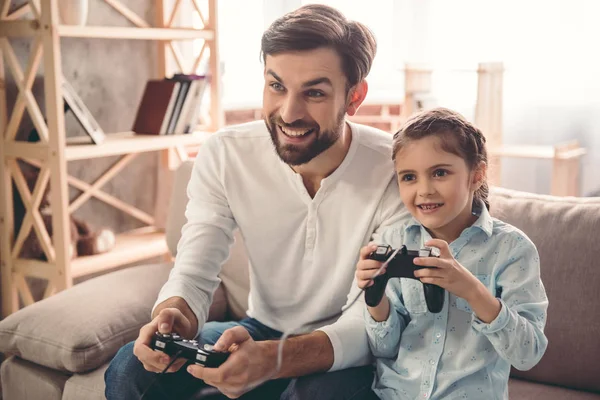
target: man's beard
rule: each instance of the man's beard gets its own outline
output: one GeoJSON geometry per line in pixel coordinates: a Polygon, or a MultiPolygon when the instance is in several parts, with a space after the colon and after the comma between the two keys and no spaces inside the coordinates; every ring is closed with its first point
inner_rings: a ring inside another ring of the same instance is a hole
{"type": "Polygon", "coordinates": [[[309,123],[301,120],[295,121],[290,124],[284,123],[278,115],[272,115],[265,120],[266,125],[270,133],[274,147],[281,160],[289,165],[296,166],[308,163],[314,158],[332,146],[340,137],[345,121],[345,109],[342,109],[336,119],[333,129],[321,131],[319,125],[315,123],[309,123]],[[315,131],[309,134],[316,137],[306,146],[299,146],[291,144],[282,144],[279,139],[277,125],[287,128],[297,129],[302,128],[307,130],[312,129],[315,131]]]}

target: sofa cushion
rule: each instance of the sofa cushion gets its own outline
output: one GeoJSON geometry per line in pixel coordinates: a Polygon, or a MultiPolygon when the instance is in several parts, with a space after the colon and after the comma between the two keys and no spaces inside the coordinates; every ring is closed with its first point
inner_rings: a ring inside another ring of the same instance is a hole
{"type": "Polygon", "coordinates": [[[3,385],[2,389],[3,399],[7,400],[16,399],[39,400],[61,400],[64,386],[70,375],[66,373],[43,367],[34,363],[12,356],[2,363],[0,374],[3,385]]]}
{"type": "Polygon", "coordinates": [[[519,379],[510,379],[509,384],[509,398],[512,400],[562,400],[566,399],[573,400],[600,400],[600,394],[569,389],[556,386],[531,382],[519,379]]]}
{"type": "Polygon", "coordinates": [[[222,267],[220,275],[227,299],[228,315],[232,320],[239,320],[245,317],[248,308],[249,286],[249,264],[243,240],[239,230],[236,230],[234,234],[234,243],[231,248],[229,257],[222,267]]]}
{"type": "MultiPolygon", "coordinates": [[[[94,369],[111,359],[121,346],[137,338],[140,327],[150,321],[151,310],[160,289],[166,280],[173,264],[163,263],[138,266],[114,272],[89,280],[18,311],[0,322],[0,351],[4,353],[15,354],[24,359],[61,371],[82,372],[94,369]]],[[[226,300],[221,287],[213,297],[213,302],[209,314],[209,319],[223,320],[226,307],[226,300]]]]}
{"type": "Polygon", "coordinates": [[[62,400],[79,400],[83,399],[88,400],[105,400],[105,389],[104,374],[109,364],[108,362],[100,367],[90,372],[82,374],[76,374],[70,377],[65,384],[62,400]]]}
{"type": "Polygon", "coordinates": [[[582,390],[600,391],[600,380],[597,375],[600,368],[600,307],[600,253],[598,249],[598,235],[600,231],[600,198],[570,198],[531,194],[495,188],[490,198],[492,215],[523,230],[537,246],[540,257],[542,278],[549,300],[549,307],[545,332],[549,341],[546,353],[538,365],[529,371],[512,370],[512,375],[539,382],[554,384],[582,390]]]}
{"type": "Polygon", "coordinates": [[[167,245],[172,255],[176,256],[178,243],[181,236],[181,231],[183,226],[187,220],[185,216],[185,211],[188,203],[187,188],[193,167],[193,161],[188,160],[181,163],[173,175],[173,189],[169,200],[168,215],[167,215],[165,232],[167,245]]]}
{"type": "Polygon", "coordinates": [[[111,358],[121,346],[137,337],[140,327],[149,321],[151,309],[159,290],[165,281],[171,268],[171,264],[155,264],[129,268],[91,279],[18,311],[0,322],[0,351],[18,355],[22,358],[60,371],[80,372],[97,368],[111,358]]]}

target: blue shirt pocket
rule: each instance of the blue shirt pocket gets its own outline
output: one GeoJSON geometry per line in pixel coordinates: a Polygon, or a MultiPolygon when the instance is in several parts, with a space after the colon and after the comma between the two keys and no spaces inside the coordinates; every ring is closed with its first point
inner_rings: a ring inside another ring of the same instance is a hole
{"type": "Polygon", "coordinates": [[[401,284],[402,295],[405,307],[410,314],[415,314],[426,313],[428,310],[424,294],[423,285],[420,281],[406,278],[400,278],[401,284]]]}
{"type": "MultiPolygon", "coordinates": [[[[465,299],[458,297],[456,299],[456,306],[459,310],[470,313],[472,312],[472,310],[469,304],[465,299]]],[[[490,275],[488,274],[475,274],[474,276],[480,281],[484,284],[487,289],[490,290],[490,275]]]]}

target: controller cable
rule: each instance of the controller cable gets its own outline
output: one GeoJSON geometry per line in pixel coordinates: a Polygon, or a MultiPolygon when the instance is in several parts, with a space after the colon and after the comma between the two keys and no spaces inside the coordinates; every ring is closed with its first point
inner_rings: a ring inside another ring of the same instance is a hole
{"type": "Polygon", "coordinates": [[[323,318],[303,324],[285,331],[283,333],[279,340],[277,356],[277,363],[275,369],[267,378],[268,379],[253,382],[247,385],[246,388],[252,390],[265,382],[275,377],[281,369],[283,354],[283,348],[285,340],[296,331],[309,326],[319,324],[340,316],[353,305],[356,303],[362,294],[374,279],[382,273],[382,272],[394,258],[401,249],[401,247],[398,247],[379,268],[370,279],[369,283],[362,288],[360,288],[358,293],[351,302],[342,307],[341,311],[335,313],[323,318]]]}
{"type": "MultiPolygon", "coordinates": [[[[276,376],[279,372],[282,366],[283,350],[283,346],[286,339],[295,332],[308,326],[315,325],[328,321],[343,314],[347,310],[356,302],[369,284],[364,287],[359,289],[359,292],[351,302],[342,307],[341,311],[335,313],[323,318],[303,324],[293,328],[285,330],[279,340],[277,358],[277,363],[274,371],[266,379],[262,379],[258,381],[252,382],[246,386],[246,389],[253,389],[276,376]]],[[[169,364],[164,369],[161,373],[157,373],[140,398],[142,400],[150,388],[155,382],[159,376],[165,374],[166,372],[177,359],[182,352],[180,349],[173,357],[169,364]]],[[[386,268],[390,261],[393,260],[397,253],[400,251],[401,247],[398,247],[374,274],[371,278],[369,283],[374,281],[375,278],[380,275],[382,271],[386,268]]]]}
{"type": "Polygon", "coordinates": [[[140,400],[143,400],[146,394],[156,381],[159,376],[166,373],[166,372],[177,360],[183,351],[184,350],[180,350],[175,353],[175,354],[172,359],[164,369],[159,373],[155,374],[155,375],[140,397],[140,400]]]}

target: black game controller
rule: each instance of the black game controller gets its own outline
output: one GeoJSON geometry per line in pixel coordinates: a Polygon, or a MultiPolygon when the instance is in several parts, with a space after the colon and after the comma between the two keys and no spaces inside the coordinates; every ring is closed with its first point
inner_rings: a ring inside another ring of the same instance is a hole
{"type": "MultiPolygon", "coordinates": [[[[385,273],[374,278],[374,284],[365,289],[365,300],[368,306],[373,307],[377,306],[380,302],[384,294],[387,283],[390,278],[409,278],[419,280],[414,275],[415,270],[432,267],[414,265],[413,259],[417,257],[432,257],[434,256],[429,248],[425,248],[418,251],[407,250],[406,246],[402,246],[388,265],[385,273]]],[[[444,303],[445,291],[442,287],[432,284],[427,284],[423,283],[426,302],[429,311],[433,313],[438,313],[442,310],[444,303]]],[[[378,246],[376,250],[371,253],[367,258],[379,261],[384,262],[396,251],[389,246],[378,246]]]]}
{"type": "Polygon", "coordinates": [[[178,356],[200,365],[211,368],[217,368],[226,361],[230,353],[228,352],[218,352],[214,350],[212,345],[206,345],[199,347],[198,341],[185,339],[175,333],[165,334],[156,331],[152,340],[151,347],[152,349],[161,351],[171,356],[175,356],[177,353],[181,353],[178,356]]]}

